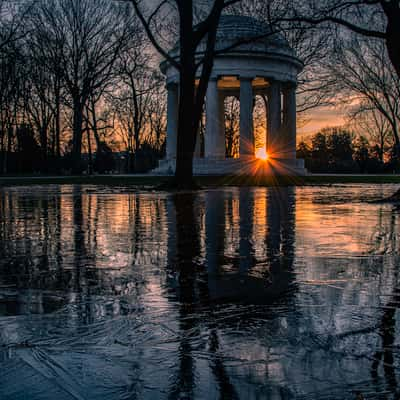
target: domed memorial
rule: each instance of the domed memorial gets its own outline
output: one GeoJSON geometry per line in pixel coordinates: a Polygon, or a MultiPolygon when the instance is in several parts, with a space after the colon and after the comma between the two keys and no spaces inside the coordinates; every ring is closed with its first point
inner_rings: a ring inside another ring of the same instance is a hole
{"type": "MultiPolygon", "coordinates": [[[[271,32],[269,25],[252,17],[235,15],[222,15],[217,32],[216,49],[214,64],[205,99],[205,132],[198,135],[193,166],[195,174],[226,174],[249,173],[255,167],[259,168],[260,161],[256,157],[253,114],[256,95],[265,98],[266,110],[264,136],[262,153],[268,160],[263,164],[263,168],[272,173],[292,175],[297,174],[304,174],[304,161],[296,159],[296,93],[297,77],[304,65],[297,57],[287,41],[281,34],[271,32]],[[240,103],[239,141],[238,150],[231,159],[227,157],[225,126],[225,99],[229,96],[234,96],[240,103]]],[[[159,167],[153,172],[160,173],[172,172],[175,168],[177,134],[179,73],[167,60],[161,64],[161,70],[166,77],[168,93],[167,128],[167,141],[166,158],[160,161],[159,167]]],[[[174,57],[179,56],[179,46],[175,46],[170,53],[174,57]]],[[[198,48],[200,55],[204,48],[202,43],[198,48]]]]}

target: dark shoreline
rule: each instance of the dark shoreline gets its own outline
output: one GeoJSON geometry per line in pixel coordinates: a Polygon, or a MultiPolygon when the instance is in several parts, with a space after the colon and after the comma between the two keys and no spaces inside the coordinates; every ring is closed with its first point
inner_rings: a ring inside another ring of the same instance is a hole
{"type": "MultiPolygon", "coordinates": [[[[346,183],[391,184],[400,184],[400,175],[355,175],[315,174],[317,175],[297,176],[281,176],[277,177],[263,176],[198,176],[194,178],[201,186],[210,187],[233,186],[294,186],[336,184],[346,183]]],[[[156,187],[168,181],[169,176],[156,176],[141,174],[143,175],[109,175],[77,176],[0,176],[0,187],[15,186],[58,184],[62,185],[79,184],[108,185],[115,186],[123,185],[146,186],[156,187]]]]}

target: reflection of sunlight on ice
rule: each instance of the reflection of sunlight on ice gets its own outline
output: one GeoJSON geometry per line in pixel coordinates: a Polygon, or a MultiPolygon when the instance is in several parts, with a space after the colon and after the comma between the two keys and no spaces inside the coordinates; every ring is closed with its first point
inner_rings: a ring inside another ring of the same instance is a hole
{"type": "Polygon", "coordinates": [[[387,236],[375,233],[380,231],[385,232],[390,231],[390,219],[383,218],[383,213],[389,213],[389,208],[386,212],[384,206],[380,213],[376,213],[376,205],[367,203],[365,200],[383,195],[378,191],[376,196],[370,189],[355,186],[350,188],[321,187],[317,189],[305,188],[298,192],[297,202],[300,206],[296,207],[296,232],[298,247],[298,255],[312,257],[352,257],[369,256],[373,254],[387,254],[389,247],[389,243],[384,243],[387,236]],[[364,192],[364,201],[360,202],[362,196],[364,192]]]}
{"type": "MultiPolygon", "coordinates": [[[[120,391],[141,391],[141,398],[160,398],[171,389],[171,382],[194,377],[194,398],[218,398],[217,378],[238,393],[237,398],[259,399],[260,388],[267,391],[265,398],[297,397],[308,398],[318,392],[318,398],[345,398],[348,386],[363,381],[370,392],[379,389],[370,384],[370,361],[380,344],[377,335],[382,315],[379,307],[386,305],[396,284],[398,215],[390,206],[362,203],[358,199],[393,191],[395,187],[353,186],[338,187],[258,188],[236,188],[208,190],[195,195],[194,208],[189,210],[190,226],[197,234],[186,237],[179,229],[173,195],[156,193],[112,194],[82,191],[43,194],[48,203],[36,198],[23,202],[30,194],[12,195],[0,229],[0,246],[5,260],[0,260],[0,346],[8,352],[2,361],[0,350],[0,369],[8,371],[0,384],[0,398],[4,386],[26,392],[42,389],[52,392],[55,379],[68,392],[72,381],[78,398],[86,387],[99,398],[115,399],[120,391]],[[178,248],[184,248],[184,263],[180,264],[178,248]],[[35,370],[20,361],[34,360],[35,370]],[[190,269],[191,275],[184,274],[183,266],[190,269]],[[1,312],[15,313],[5,317],[1,312]]],[[[272,153],[269,163],[252,161],[267,167],[275,162],[272,153]]],[[[169,398],[179,398],[172,390],[169,398]]]]}

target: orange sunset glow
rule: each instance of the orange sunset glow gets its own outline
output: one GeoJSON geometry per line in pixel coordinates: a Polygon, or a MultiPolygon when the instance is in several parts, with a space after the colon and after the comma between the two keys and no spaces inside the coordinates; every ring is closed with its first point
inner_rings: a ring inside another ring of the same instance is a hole
{"type": "Polygon", "coordinates": [[[265,148],[257,148],[255,152],[255,157],[263,161],[267,161],[269,157],[269,156],[265,148]]]}

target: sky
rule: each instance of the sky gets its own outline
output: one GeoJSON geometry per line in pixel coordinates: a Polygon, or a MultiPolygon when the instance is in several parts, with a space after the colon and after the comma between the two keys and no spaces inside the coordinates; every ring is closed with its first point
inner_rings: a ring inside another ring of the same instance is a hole
{"type": "Polygon", "coordinates": [[[328,126],[330,127],[335,126],[344,125],[346,121],[345,120],[345,116],[343,110],[329,106],[330,107],[320,107],[313,110],[308,113],[306,119],[307,120],[304,124],[302,123],[298,125],[297,134],[298,138],[305,137],[311,135],[328,126]]]}

